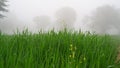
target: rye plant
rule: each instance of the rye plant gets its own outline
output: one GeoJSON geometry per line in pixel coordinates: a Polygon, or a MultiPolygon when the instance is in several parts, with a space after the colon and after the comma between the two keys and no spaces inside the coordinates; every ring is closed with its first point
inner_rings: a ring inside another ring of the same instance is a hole
{"type": "Polygon", "coordinates": [[[119,68],[118,65],[120,64],[116,63],[115,63],[117,55],[117,51],[118,43],[117,45],[110,35],[100,35],[87,33],[77,32],[70,32],[66,30],[57,32],[57,33],[53,30],[44,34],[42,31],[37,34],[30,33],[28,30],[26,30],[21,33],[17,32],[17,33],[12,35],[8,35],[0,33],[0,68],[119,68]]]}

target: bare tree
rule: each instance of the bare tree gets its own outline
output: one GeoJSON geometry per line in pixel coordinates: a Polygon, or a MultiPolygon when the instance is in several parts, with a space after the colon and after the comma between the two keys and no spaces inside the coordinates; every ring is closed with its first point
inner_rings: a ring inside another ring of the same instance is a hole
{"type": "Polygon", "coordinates": [[[107,5],[103,5],[105,6],[98,7],[94,13],[92,14],[93,15],[88,18],[89,21],[87,22],[91,22],[90,23],[92,26],[90,28],[97,33],[104,34],[105,33],[110,29],[112,28],[110,27],[113,27],[119,30],[120,30],[119,25],[120,27],[120,15],[118,9],[115,8],[115,7],[107,5]]]}
{"type": "Polygon", "coordinates": [[[57,19],[56,24],[57,22],[59,26],[58,26],[60,30],[61,30],[65,29],[63,28],[72,29],[74,25],[74,23],[76,20],[76,16],[77,16],[76,12],[73,8],[69,7],[64,7],[58,10],[57,11],[55,15],[57,19]]]}

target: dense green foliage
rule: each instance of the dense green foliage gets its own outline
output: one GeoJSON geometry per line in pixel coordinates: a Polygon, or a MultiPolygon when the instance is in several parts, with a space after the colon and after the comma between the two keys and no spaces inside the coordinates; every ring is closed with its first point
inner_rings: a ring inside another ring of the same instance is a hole
{"type": "Polygon", "coordinates": [[[61,31],[57,33],[56,33],[53,31],[47,33],[43,33],[41,32],[38,34],[33,34],[26,31],[25,30],[22,34],[18,33],[13,35],[7,35],[0,33],[0,68],[115,68],[116,64],[115,62],[117,54],[117,49],[116,51],[117,45],[118,44],[115,44],[113,40],[110,36],[104,35],[105,36],[92,34],[88,33],[86,34],[79,32],[80,33],[75,32],[73,33],[65,30],[66,31],[61,31]]]}

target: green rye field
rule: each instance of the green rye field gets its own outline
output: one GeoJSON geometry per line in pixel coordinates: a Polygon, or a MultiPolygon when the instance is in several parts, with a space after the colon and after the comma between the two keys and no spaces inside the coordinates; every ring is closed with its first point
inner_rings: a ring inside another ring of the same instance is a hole
{"type": "Polygon", "coordinates": [[[57,32],[51,31],[46,33],[40,32],[37,34],[33,34],[26,30],[21,33],[19,33],[19,32],[12,35],[8,35],[1,33],[0,34],[0,68],[120,68],[120,62],[118,58],[117,60],[118,54],[119,42],[111,36],[107,35],[100,35],[87,33],[77,32],[70,32],[66,30],[57,32]]]}

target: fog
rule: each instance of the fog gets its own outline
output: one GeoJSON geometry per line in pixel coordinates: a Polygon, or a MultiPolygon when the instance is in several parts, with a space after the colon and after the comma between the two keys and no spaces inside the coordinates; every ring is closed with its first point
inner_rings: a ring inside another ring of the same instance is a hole
{"type": "Polygon", "coordinates": [[[74,25],[76,21],[77,16],[76,12],[73,8],[67,7],[63,7],[65,8],[62,8],[56,11],[55,15],[56,19],[56,22],[54,22],[58,25],[54,25],[59,29],[57,30],[64,30],[65,28],[70,30],[74,29],[74,25]]]}
{"type": "Polygon", "coordinates": [[[17,29],[21,31],[27,28],[32,32],[36,32],[41,29],[45,31],[52,30],[53,28],[57,30],[63,30],[64,28],[77,30],[88,31],[94,32],[102,34],[106,33],[113,34],[120,34],[119,22],[119,12],[120,4],[119,6],[120,1],[118,0],[80,0],[8,0],[7,5],[8,3],[8,7],[5,8],[7,8],[9,12],[1,13],[4,14],[6,17],[0,19],[0,29],[2,32],[11,34],[17,30],[17,29]]]}
{"type": "Polygon", "coordinates": [[[115,6],[106,5],[102,5],[104,6],[101,6],[95,9],[97,10],[93,11],[95,12],[91,14],[93,15],[87,16],[89,17],[84,19],[86,19],[86,24],[90,23],[89,24],[89,26],[88,24],[89,29],[96,32],[96,33],[103,34],[111,33],[111,34],[115,33],[113,34],[117,33],[115,34],[119,33],[120,35],[120,26],[119,28],[120,24],[120,10],[119,9],[114,7],[115,6]]]}
{"type": "Polygon", "coordinates": [[[45,15],[40,15],[42,16],[37,16],[33,18],[33,22],[35,22],[37,30],[41,30],[45,31],[48,30],[49,25],[50,27],[51,21],[51,20],[49,16],[45,15]]]}

